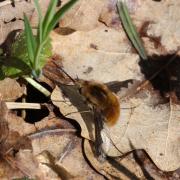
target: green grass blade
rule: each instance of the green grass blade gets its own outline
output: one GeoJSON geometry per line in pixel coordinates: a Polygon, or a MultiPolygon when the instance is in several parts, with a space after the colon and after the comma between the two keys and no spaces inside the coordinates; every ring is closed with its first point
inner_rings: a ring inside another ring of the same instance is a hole
{"type": "Polygon", "coordinates": [[[43,23],[41,19],[39,19],[39,22],[37,35],[37,39],[39,43],[40,45],[43,40],[42,37],[43,39],[43,23]]]}
{"type": "Polygon", "coordinates": [[[56,11],[56,6],[58,1],[56,0],[51,0],[49,5],[45,16],[43,22],[43,40],[46,36],[46,32],[49,24],[52,20],[56,11]]]}
{"type": "Polygon", "coordinates": [[[40,8],[38,0],[34,0],[35,6],[37,10],[39,18],[42,19],[42,15],[41,8],[40,8]]]}
{"type": "Polygon", "coordinates": [[[45,36],[49,36],[48,35],[50,32],[56,25],[59,21],[60,17],[61,19],[65,13],[79,0],[71,0],[63,6],[60,10],[58,10],[52,20],[47,29],[45,36]]]}
{"type": "Polygon", "coordinates": [[[32,32],[32,28],[31,27],[28,19],[26,15],[24,15],[24,19],[25,33],[27,46],[28,54],[30,61],[33,62],[34,58],[35,50],[36,46],[35,39],[32,32]]]}
{"type": "Polygon", "coordinates": [[[121,0],[119,0],[117,4],[118,9],[120,17],[122,21],[122,23],[127,34],[130,40],[137,51],[141,57],[142,59],[147,60],[147,55],[145,49],[139,36],[133,23],[132,22],[132,21],[128,12],[128,9],[125,3],[121,2],[121,0]]]}
{"type": "Polygon", "coordinates": [[[38,0],[34,0],[35,5],[38,13],[39,21],[38,29],[37,38],[40,44],[42,41],[42,35],[43,37],[42,30],[43,32],[42,25],[43,18],[42,15],[41,8],[40,8],[38,0]]]}
{"type": "Polygon", "coordinates": [[[125,14],[125,16],[129,25],[130,29],[130,30],[132,33],[136,43],[137,43],[137,45],[139,48],[139,52],[140,52],[143,59],[147,59],[147,56],[143,45],[138,33],[137,32],[135,27],[133,23],[132,22],[132,21],[128,12],[128,8],[127,8],[126,4],[121,3],[122,9],[123,7],[123,11],[125,14]]]}

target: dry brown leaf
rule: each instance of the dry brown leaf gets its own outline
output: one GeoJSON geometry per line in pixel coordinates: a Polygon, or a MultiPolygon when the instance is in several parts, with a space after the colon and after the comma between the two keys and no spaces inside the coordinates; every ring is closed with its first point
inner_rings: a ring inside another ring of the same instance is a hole
{"type": "MultiPolygon", "coordinates": [[[[117,30],[122,31],[122,27],[118,12],[117,13],[117,8],[116,3],[117,5],[117,0],[108,0],[103,9],[99,18],[99,20],[103,23],[107,25],[105,26],[111,27],[117,30]]],[[[127,0],[125,1],[127,6],[128,6],[128,9],[130,13],[134,13],[137,9],[140,4],[140,2],[138,1],[131,0],[127,0]]]]}
{"type": "MultiPolygon", "coordinates": [[[[168,52],[172,52],[177,51],[180,43],[179,39],[180,35],[179,26],[180,20],[180,16],[178,12],[180,5],[179,1],[174,0],[166,1],[162,1],[156,2],[158,1],[140,0],[136,1],[130,0],[126,0],[127,5],[134,23],[139,31],[140,35],[143,39],[148,54],[167,54],[168,52]]],[[[119,21],[119,16],[116,9],[116,4],[117,0],[110,0],[108,6],[105,7],[100,18],[102,22],[103,22],[108,26],[117,29],[117,30],[121,28],[119,21]]]]}
{"type": "Polygon", "coordinates": [[[117,159],[109,158],[107,161],[101,162],[97,160],[97,157],[95,157],[93,152],[89,141],[85,139],[84,144],[84,148],[85,154],[88,159],[93,167],[100,173],[109,179],[113,179],[118,178],[125,180],[136,179],[143,179],[145,178],[142,171],[141,167],[136,163],[132,156],[132,154],[130,154],[123,158],[115,158],[117,159]]]}
{"type": "MultiPolygon", "coordinates": [[[[155,2],[157,1],[140,0],[139,2],[139,6],[132,16],[134,21],[133,22],[139,27],[140,27],[146,22],[150,22],[150,23],[147,28],[147,36],[151,37],[158,40],[159,39],[161,46],[164,47],[164,48],[166,52],[170,52],[177,51],[178,48],[180,44],[179,38],[180,40],[180,31],[178,27],[179,27],[180,23],[180,16],[179,12],[180,2],[175,0],[165,1],[155,2]]],[[[158,48],[154,47],[154,52],[158,48]]]]}
{"type": "Polygon", "coordinates": [[[87,177],[91,179],[104,179],[104,178],[96,173],[89,165],[84,158],[82,148],[82,140],[76,137],[67,145],[67,146],[65,151],[62,153],[60,158],[56,163],[56,165],[64,169],[72,175],[74,177],[71,179],[87,179],[87,177]]]}
{"type": "MultiPolygon", "coordinates": [[[[149,55],[156,54],[166,54],[169,52],[173,52],[177,50],[180,43],[179,39],[180,35],[179,26],[180,20],[179,13],[178,13],[180,5],[179,1],[174,0],[166,1],[161,1],[137,0],[138,1],[130,0],[125,0],[127,5],[134,23],[139,31],[143,39],[147,51],[149,55]]],[[[65,26],[77,30],[82,31],[91,30],[100,26],[104,24],[109,27],[113,28],[120,32],[124,31],[123,30],[119,18],[116,6],[117,0],[94,1],[90,5],[88,0],[81,0],[71,9],[67,16],[65,16],[60,25],[64,27],[65,26]]]]}
{"type": "Polygon", "coordinates": [[[4,80],[0,81],[0,95],[1,95],[3,100],[6,101],[14,101],[22,96],[24,92],[24,88],[19,85],[15,79],[5,78],[4,80]]]}
{"type": "Polygon", "coordinates": [[[158,180],[167,179],[178,179],[180,176],[180,174],[178,170],[170,172],[166,172],[162,171],[155,166],[155,165],[143,150],[139,150],[133,151],[127,154],[120,158],[107,158],[107,161],[101,162],[99,162],[92,151],[91,144],[88,140],[85,140],[84,144],[83,144],[85,154],[87,158],[91,164],[98,172],[102,174],[109,179],[114,179],[115,177],[120,178],[124,180],[129,179],[154,179],[158,180]]]}
{"type": "Polygon", "coordinates": [[[23,175],[22,174],[19,178],[25,177],[34,178],[32,179],[46,180],[55,179],[53,180],[58,180],[61,178],[58,178],[56,173],[50,168],[46,167],[45,163],[49,160],[48,159],[47,157],[46,162],[41,160],[43,159],[42,158],[43,154],[37,155],[39,156],[34,156],[31,150],[21,150],[16,154],[15,158],[9,158],[9,160],[13,165],[14,163],[15,168],[21,171],[23,175]]]}
{"type": "Polygon", "coordinates": [[[29,178],[34,178],[38,176],[36,175],[41,173],[38,168],[38,163],[34,156],[33,155],[31,150],[20,150],[16,155],[15,159],[12,159],[12,163],[14,162],[16,167],[26,176],[31,177],[29,178]]]}
{"type": "MultiPolygon", "coordinates": [[[[163,101],[158,93],[148,89],[141,92],[134,97],[121,100],[121,106],[128,109],[121,109],[121,116],[118,125],[108,131],[108,135],[102,132],[107,138],[111,137],[116,147],[109,141],[109,146],[107,149],[107,154],[111,156],[118,156],[131,150],[140,148],[145,149],[157,166],[162,170],[171,171],[177,169],[180,164],[180,156],[178,151],[179,145],[179,138],[178,114],[174,113],[180,108],[176,103],[172,106],[168,103],[162,102],[163,101]]],[[[77,76],[81,79],[91,80],[92,79],[103,82],[122,81],[133,79],[140,80],[144,80],[144,75],[140,72],[140,68],[138,64],[139,60],[138,56],[132,52],[124,32],[122,28],[118,30],[102,25],[97,25],[99,26],[87,32],[77,31],[71,34],[64,36],[53,33],[51,34],[53,47],[55,53],[60,55],[63,59],[63,65],[65,70],[73,77],[77,76]]],[[[70,87],[65,94],[72,99],[69,100],[64,97],[63,93],[56,89],[52,95],[52,99],[64,115],[70,113],[67,117],[74,119],[79,123],[82,129],[81,135],[88,139],[93,139],[94,127],[92,120],[92,116],[87,113],[72,113],[74,112],[87,110],[76,91],[71,92],[72,87],[70,87]],[[77,105],[76,107],[72,106],[71,103],[77,105]],[[72,97],[72,93],[75,93],[73,99],[72,97]]],[[[153,22],[155,27],[167,20],[166,23],[170,21],[171,14],[165,14],[165,12],[169,12],[177,6],[177,2],[170,6],[168,1],[164,1],[163,3],[151,1],[146,3],[138,0],[138,5],[136,4],[132,6],[131,11],[132,18],[139,30],[140,30],[144,23],[149,22],[146,30],[148,34],[150,29],[149,25],[153,22]],[[144,11],[151,7],[150,13],[155,11],[159,14],[148,15],[144,11]],[[160,14],[164,15],[166,19],[161,18],[160,14]],[[161,9],[159,12],[155,9],[161,9]],[[154,21],[152,20],[155,15],[154,21]]],[[[161,36],[161,42],[163,38],[163,32],[165,32],[167,28],[163,28],[159,34],[149,34],[149,39],[146,43],[147,51],[150,53],[161,54],[171,50],[173,50],[166,47],[164,51],[160,50],[151,42],[151,38],[161,36]]],[[[178,31],[174,23],[172,28],[175,28],[177,33],[174,37],[178,37],[178,31]]],[[[111,5],[115,5],[115,1],[110,1],[111,5]]],[[[176,50],[179,45],[176,43],[174,50],[176,50]]],[[[132,1],[128,1],[128,7],[131,5],[132,1]]],[[[117,18],[117,13],[113,12],[112,19],[115,14],[117,18]]],[[[178,16],[176,12],[175,21],[178,16]]],[[[144,37],[146,42],[148,37],[144,37]]],[[[161,46],[165,45],[160,42],[161,46]]],[[[115,8],[111,10],[115,12],[115,8]]],[[[172,39],[172,36],[167,37],[172,39]]]]}
{"type": "MultiPolygon", "coordinates": [[[[79,31],[88,31],[98,27],[102,25],[102,24],[106,24],[106,26],[115,28],[117,30],[120,28],[122,31],[122,27],[119,19],[119,15],[117,14],[117,10],[116,6],[117,0],[96,0],[92,1],[84,0],[79,0],[75,5],[60,21],[60,27],[66,27],[79,31]]],[[[139,5],[138,1],[136,1],[128,0],[127,2],[128,8],[129,6],[130,11],[135,11],[139,5]]],[[[66,3],[68,1],[66,0],[62,0],[62,5],[66,3]]]]}
{"type": "MultiPolygon", "coordinates": [[[[149,90],[145,90],[140,92],[134,97],[121,99],[121,115],[119,120],[117,124],[113,127],[104,129],[101,133],[103,135],[105,143],[103,144],[104,150],[109,156],[119,156],[130,151],[134,149],[145,149],[157,166],[161,169],[167,171],[173,171],[179,167],[180,159],[178,150],[179,148],[179,125],[178,121],[179,117],[179,105],[175,104],[163,103],[163,100],[157,92],[155,93],[149,90]]],[[[68,117],[76,120],[80,125],[82,130],[81,135],[88,139],[94,140],[93,136],[94,132],[94,127],[92,115],[88,118],[82,114],[73,112],[81,111],[77,103],[73,107],[74,101],[69,101],[63,97],[58,88],[52,94],[52,99],[57,106],[60,107],[60,111],[64,114],[69,113],[68,117]]],[[[80,98],[76,95],[74,95],[74,99],[80,104],[80,98]]],[[[66,92],[70,91],[65,92],[71,97],[72,94],[66,92]]]]}
{"type": "Polygon", "coordinates": [[[116,81],[121,81],[129,79],[133,79],[135,76],[137,80],[142,80],[144,76],[140,73],[140,69],[138,63],[139,58],[138,55],[130,53],[130,47],[126,39],[124,32],[119,33],[115,30],[102,26],[91,31],[85,32],[78,31],[66,36],[59,35],[55,33],[51,34],[53,48],[55,53],[60,55],[63,59],[63,65],[65,70],[73,77],[77,76],[81,79],[93,79],[104,82],[116,81]]]}
{"type": "Polygon", "coordinates": [[[11,130],[9,131],[14,131],[19,132],[17,133],[21,136],[25,136],[32,133],[36,132],[36,128],[33,124],[27,123],[25,122],[23,118],[12,113],[8,113],[7,120],[9,129],[11,130]]]}
{"type": "Polygon", "coordinates": [[[2,147],[6,140],[8,136],[9,130],[7,120],[8,110],[6,105],[5,102],[4,103],[1,99],[3,97],[0,97],[0,144],[1,150],[2,148],[2,147]]]}
{"type": "Polygon", "coordinates": [[[12,168],[12,167],[11,165],[6,162],[8,161],[1,160],[0,163],[0,179],[4,180],[8,180],[16,177],[19,178],[23,177],[23,173],[16,169],[17,168],[12,168]]]}
{"type": "Polygon", "coordinates": [[[47,151],[43,151],[42,153],[36,156],[37,160],[39,163],[39,167],[40,171],[42,171],[44,175],[45,176],[40,178],[48,180],[52,179],[55,180],[60,180],[61,178],[59,177],[57,171],[56,173],[56,168],[53,168],[54,165],[55,167],[54,162],[54,157],[47,151]]]}
{"type": "MultiPolygon", "coordinates": [[[[22,127],[24,121],[19,121],[18,123],[18,118],[14,115],[15,116],[11,116],[6,106],[5,102],[0,101],[0,150],[0,155],[1,161],[0,165],[1,169],[0,176],[1,179],[11,179],[16,177],[18,178],[23,177],[27,175],[19,166],[18,168],[20,161],[16,162],[14,158],[15,153],[23,149],[31,149],[31,142],[28,138],[24,136],[28,129],[30,130],[26,125],[26,128],[22,130],[23,125],[22,127]]],[[[27,162],[27,157],[26,160],[27,162]]]]}
{"type": "MultiPolygon", "coordinates": [[[[41,164],[42,171],[51,171],[53,170],[57,175],[58,173],[58,178],[64,178],[71,177],[72,179],[88,177],[98,177],[98,174],[91,169],[85,160],[83,156],[82,149],[81,140],[75,136],[75,130],[71,129],[55,129],[53,130],[46,130],[42,132],[36,133],[29,136],[32,141],[33,151],[33,153],[38,159],[41,164]]],[[[102,179],[100,175],[98,179],[102,179]]],[[[47,176],[50,177],[52,176],[47,176]]]]}
{"type": "Polygon", "coordinates": [[[30,17],[34,9],[31,2],[23,0],[21,1],[15,1],[15,7],[12,6],[11,1],[6,1],[0,2],[0,27],[1,31],[0,32],[0,44],[3,43],[6,38],[11,31],[19,29],[23,29],[24,24],[22,18],[23,20],[23,13],[26,12],[27,16],[30,17]]]}
{"type": "Polygon", "coordinates": [[[35,128],[36,126],[37,131],[41,131],[45,129],[56,129],[54,128],[59,129],[73,129],[72,123],[71,125],[68,121],[55,117],[55,114],[54,117],[49,117],[49,116],[42,119],[42,120],[35,123],[35,128]]]}
{"type": "Polygon", "coordinates": [[[82,130],[81,132],[81,136],[90,139],[94,139],[94,129],[93,116],[88,107],[84,102],[82,98],[77,91],[77,89],[76,89],[71,86],[65,91],[69,96],[71,93],[71,98],[72,102],[67,98],[65,98],[62,92],[59,87],[56,87],[52,93],[51,95],[51,99],[54,104],[58,107],[60,108],[61,113],[63,113],[63,115],[69,118],[76,120],[80,125],[82,130]],[[82,117],[84,117],[85,121],[84,121],[82,117]],[[78,112],[82,112],[82,114],[80,113],[78,112]],[[89,112],[86,112],[87,111],[89,112]]]}
{"type": "Polygon", "coordinates": [[[18,117],[15,115],[10,113],[7,108],[4,102],[2,101],[0,101],[0,105],[1,109],[0,114],[0,126],[1,132],[0,137],[1,137],[0,141],[1,149],[1,154],[6,153],[9,149],[14,148],[17,150],[21,148],[31,148],[29,140],[25,137],[26,135],[30,133],[35,132],[35,127],[32,125],[24,122],[24,121],[22,118],[18,117]]]}
{"type": "Polygon", "coordinates": [[[43,130],[45,131],[35,133],[29,136],[32,141],[33,151],[34,155],[37,155],[44,151],[48,151],[50,153],[55,157],[59,157],[58,156],[63,150],[63,149],[68,143],[75,134],[75,130],[73,129],[51,129],[53,130],[48,129],[47,130],[43,130]]]}
{"type": "MultiPolygon", "coordinates": [[[[136,96],[125,101],[126,103],[130,103],[129,106],[133,105],[134,109],[125,110],[127,114],[129,110],[129,119],[126,115],[124,118],[122,113],[119,125],[109,130],[111,138],[116,145],[115,151],[120,155],[116,148],[117,148],[124,152],[127,152],[131,149],[145,149],[157,166],[161,169],[167,171],[172,171],[178,168],[180,164],[180,158],[178,150],[179,148],[179,116],[177,113],[179,108],[180,108],[178,104],[173,104],[165,103],[161,104],[162,101],[160,95],[158,98],[158,93],[154,94],[149,91],[145,91],[140,93],[136,96]]],[[[116,154],[115,152],[110,152],[111,155],[116,154]]]]}
{"type": "MultiPolygon", "coordinates": [[[[66,27],[77,30],[82,31],[87,31],[95,28],[100,25],[100,22],[98,20],[101,12],[105,4],[109,1],[105,0],[96,0],[92,1],[84,0],[80,0],[74,5],[70,11],[65,14],[67,15],[63,17],[60,21],[60,26],[62,27],[66,27]]],[[[62,5],[68,2],[68,0],[63,0],[62,3],[62,5]]]]}

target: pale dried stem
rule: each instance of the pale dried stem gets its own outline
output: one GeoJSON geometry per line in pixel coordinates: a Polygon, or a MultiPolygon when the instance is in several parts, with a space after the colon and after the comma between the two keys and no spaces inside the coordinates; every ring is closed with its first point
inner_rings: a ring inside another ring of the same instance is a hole
{"type": "Polygon", "coordinates": [[[6,105],[8,109],[41,109],[41,104],[37,103],[28,103],[14,102],[6,102],[6,105]]]}

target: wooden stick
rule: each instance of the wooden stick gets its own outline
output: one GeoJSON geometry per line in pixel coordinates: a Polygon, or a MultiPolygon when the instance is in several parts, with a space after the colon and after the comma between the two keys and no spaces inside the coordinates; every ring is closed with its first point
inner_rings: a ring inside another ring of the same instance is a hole
{"type": "Polygon", "coordinates": [[[10,109],[41,109],[41,104],[37,103],[28,103],[14,102],[6,102],[7,108],[10,109]]]}

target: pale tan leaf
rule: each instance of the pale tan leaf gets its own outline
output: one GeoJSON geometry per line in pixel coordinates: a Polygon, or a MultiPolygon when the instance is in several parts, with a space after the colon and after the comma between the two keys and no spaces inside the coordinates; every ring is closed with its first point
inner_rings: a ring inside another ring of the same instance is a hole
{"type": "MultiPolygon", "coordinates": [[[[175,0],[156,2],[157,1],[140,0],[139,5],[139,6],[133,15],[133,19],[135,24],[139,27],[145,22],[149,21],[150,23],[147,28],[146,32],[149,37],[153,39],[153,37],[158,39],[158,36],[162,47],[164,47],[165,51],[167,52],[176,51],[178,48],[180,44],[180,31],[178,27],[179,27],[180,23],[180,16],[179,12],[180,2],[175,0]]],[[[159,49],[162,50],[158,52],[163,53],[162,49],[159,49]]],[[[156,46],[153,51],[155,52],[156,46]]]]}
{"type": "MultiPolygon", "coordinates": [[[[117,124],[111,128],[107,128],[102,132],[104,137],[108,143],[103,144],[104,149],[109,156],[119,156],[130,151],[134,149],[145,149],[155,163],[160,169],[168,171],[169,170],[174,170],[178,168],[180,163],[179,152],[179,127],[179,107],[177,104],[170,107],[169,103],[158,104],[163,101],[157,93],[155,94],[148,90],[136,94],[136,96],[126,99],[121,99],[121,115],[119,120],[117,124]]],[[[69,111],[68,117],[77,120],[78,123],[80,123],[82,130],[81,135],[88,139],[94,139],[92,135],[94,134],[93,121],[93,117],[90,121],[84,116],[77,113],[73,114],[70,113],[77,110],[79,108],[69,109],[67,105],[64,109],[62,105],[64,102],[59,102],[62,104],[58,104],[62,113],[69,111]]],[[[62,97],[57,98],[61,101],[62,97]]],[[[76,101],[80,101],[79,97],[76,101]]]]}
{"type": "Polygon", "coordinates": [[[32,133],[36,132],[36,129],[34,125],[29,123],[25,122],[23,118],[12,113],[8,113],[7,120],[9,129],[12,131],[14,131],[18,132],[20,136],[25,136],[32,133]]]}
{"type": "Polygon", "coordinates": [[[63,115],[69,118],[74,119],[80,124],[82,130],[81,133],[82,136],[85,137],[89,139],[94,139],[94,129],[93,116],[91,112],[87,106],[84,102],[82,98],[77,91],[77,89],[73,89],[73,87],[66,89],[66,93],[70,94],[71,92],[71,97],[74,98],[72,102],[67,98],[64,98],[62,93],[60,89],[57,87],[56,87],[53,92],[51,96],[51,99],[54,104],[58,107],[60,108],[61,113],[63,113],[63,115]],[[85,117],[85,122],[84,120],[82,117],[85,117]],[[77,105],[75,105],[71,104],[73,103],[77,105]],[[81,112],[83,113],[78,113],[81,112]]]}
{"type": "Polygon", "coordinates": [[[42,132],[36,133],[29,136],[32,141],[33,150],[33,154],[36,155],[36,159],[37,157],[39,164],[40,162],[39,167],[43,173],[48,172],[53,175],[52,176],[48,175],[46,179],[53,177],[56,179],[55,175],[56,176],[60,179],[64,179],[68,178],[75,179],[79,179],[77,178],[83,179],[87,177],[93,177],[91,178],[97,177],[98,179],[102,179],[102,177],[95,172],[91,168],[85,160],[83,156],[82,147],[81,142],[82,144],[82,140],[80,138],[76,137],[75,133],[76,133],[74,129],[55,129],[53,130],[45,130],[42,132]]]}
{"type": "MultiPolygon", "coordinates": [[[[166,54],[170,52],[176,51],[178,48],[180,43],[179,39],[180,35],[179,25],[180,21],[180,16],[178,12],[180,6],[180,2],[175,0],[165,1],[159,1],[139,0],[135,1],[131,0],[125,0],[127,5],[133,22],[138,30],[143,39],[148,55],[157,54],[166,54]]],[[[103,22],[109,27],[115,28],[117,30],[121,29],[120,21],[119,20],[119,16],[116,10],[116,4],[117,0],[110,0],[108,5],[104,7],[100,18],[102,22],[103,22]]]]}
{"type": "Polygon", "coordinates": [[[95,157],[89,142],[90,141],[86,140],[84,142],[84,148],[85,154],[88,159],[93,167],[100,173],[109,179],[119,178],[124,180],[137,179],[141,179],[145,178],[142,171],[141,167],[136,163],[132,156],[132,154],[127,155],[126,157],[113,159],[109,159],[103,162],[98,161],[97,158],[98,157],[95,157]]]}
{"type": "Polygon", "coordinates": [[[75,130],[73,129],[51,129],[53,130],[47,129],[49,130],[43,130],[45,131],[35,133],[29,136],[29,137],[32,141],[33,152],[35,156],[36,155],[37,155],[44,151],[48,151],[50,153],[55,157],[58,157],[59,154],[62,153],[64,146],[66,146],[71,139],[75,134],[75,130]]]}
{"type": "Polygon", "coordinates": [[[16,80],[8,78],[3,79],[5,80],[0,81],[0,93],[1,95],[3,100],[8,101],[14,101],[22,96],[24,92],[24,88],[19,85],[16,80]]]}
{"type": "Polygon", "coordinates": [[[62,168],[63,168],[72,175],[73,178],[71,179],[84,179],[84,180],[88,177],[91,179],[95,179],[93,178],[100,180],[104,179],[101,175],[97,174],[89,165],[85,160],[83,155],[82,146],[82,140],[78,139],[79,138],[74,138],[72,142],[68,144],[64,152],[56,163],[56,165],[62,168]]]}
{"type": "Polygon", "coordinates": [[[34,9],[33,4],[28,1],[22,0],[20,1],[15,1],[15,7],[12,6],[12,2],[10,1],[0,2],[0,44],[3,43],[6,38],[11,31],[19,29],[23,29],[23,20],[22,22],[23,17],[23,13],[26,12],[27,16],[30,17],[34,9]]]}
{"type": "MultiPolygon", "coordinates": [[[[91,1],[85,0],[79,0],[72,9],[68,12],[66,14],[60,21],[60,26],[63,27],[68,27],[72,29],[83,31],[87,31],[95,28],[101,24],[98,20],[100,16],[100,14],[105,4],[109,1],[105,0],[95,0],[91,1]]],[[[62,3],[63,4],[64,4],[69,1],[67,0],[63,0],[62,3]]]]}
{"type": "Polygon", "coordinates": [[[77,74],[80,79],[94,79],[99,81],[106,82],[118,80],[121,81],[129,79],[133,79],[135,76],[137,80],[141,80],[145,77],[140,73],[140,69],[138,65],[139,57],[135,54],[130,53],[130,47],[125,36],[124,32],[120,33],[112,29],[108,28],[104,26],[102,26],[91,31],[85,32],[75,32],[67,36],[57,35],[59,34],[53,33],[51,35],[53,48],[55,53],[60,55],[63,59],[63,64],[64,68],[72,77],[76,77],[77,74]]]}

